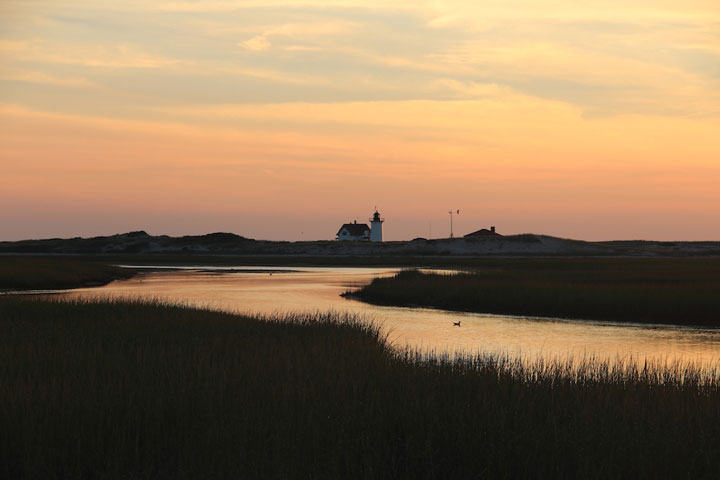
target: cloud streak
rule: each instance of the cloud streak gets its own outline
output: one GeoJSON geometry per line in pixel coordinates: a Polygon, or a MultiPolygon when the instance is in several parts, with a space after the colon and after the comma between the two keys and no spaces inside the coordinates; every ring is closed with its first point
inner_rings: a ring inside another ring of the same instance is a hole
{"type": "Polygon", "coordinates": [[[241,46],[247,50],[254,51],[260,51],[265,50],[271,47],[271,42],[266,38],[268,37],[260,35],[262,36],[256,36],[244,41],[239,43],[239,46],[241,46]]]}
{"type": "MultiPolygon", "coordinates": [[[[4,59],[11,69],[39,72],[43,64],[69,66],[66,71],[46,72],[46,77],[83,79],[102,86],[102,76],[69,68],[162,70],[172,72],[178,89],[186,84],[188,101],[203,101],[194,89],[193,76],[248,76],[267,80],[262,101],[274,101],[385,100],[401,91],[405,98],[436,100],[456,98],[464,92],[474,99],[471,90],[437,88],[448,79],[459,84],[497,85],[537,97],[564,101],[586,110],[589,114],[618,115],[647,112],[671,115],[716,116],[720,107],[718,98],[720,71],[720,6],[715,2],[638,1],[629,6],[618,0],[602,2],[538,2],[530,0],[476,2],[459,0],[444,2],[361,2],[345,1],[283,1],[111,2],[101,4],[81,1],[62,9],[50,1],[30,1],[10,7],[20,27],[10,28],[1,40],[4,59]],[[286,91],[282,85],[326,85],[326,92],[286,91]]],[[[146,82],[133,81],[124,88],[142,87],[146,82]]]]}

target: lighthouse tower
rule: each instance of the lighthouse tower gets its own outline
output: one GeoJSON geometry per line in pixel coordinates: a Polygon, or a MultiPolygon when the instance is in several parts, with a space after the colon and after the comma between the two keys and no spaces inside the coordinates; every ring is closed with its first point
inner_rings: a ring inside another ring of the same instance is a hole
{"type": "Polygon", "coordinates": [[[384,219],[380,217],[380,215],[376,209],[373,216],[370,220],[371,224],[371,231],[370,238],[371,242],[383,242],[382,225],[384,219]]]}

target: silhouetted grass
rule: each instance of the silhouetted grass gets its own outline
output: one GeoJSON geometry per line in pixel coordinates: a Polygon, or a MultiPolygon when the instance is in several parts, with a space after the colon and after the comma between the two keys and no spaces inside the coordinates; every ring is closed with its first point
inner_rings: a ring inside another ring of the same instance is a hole
{"type": "Polygon", "coordinates": [[[462,311],[645,323],[661,323],[689,325],[720,326],[720,259],[528,259],[523,261],[512,261],[471,272],[446,275],[407,270],[393,277],[376,279],[369,285],[350,294],[362,300],[380,304],[426,306],[462,311]]]}
{"type": "Polygon", "coordinates": [[[663,477],[712,478],[720,475],[720,393],[716,375],[703,384],[699,372],[689,367],[616,368],[588,360],[579,364],[543,363],[527,366],[497,357],[438,357],[390,349],[376,328],[356,318],[334,314],[258,319],[171,305],[117,301],[63,303],[0,297],[0,478],[268,478],[652,478],[663,477]]]}
{"type": "Polygon", "coordinates": [[[133,271],[96,261],[80,260],[75,258],[20,256],[15,257],[5,256],[0,256],[0,289],[15,290],[44,289],[61,289],[103,285],[116,279],[127,278],[134,275],[133,271]]]}

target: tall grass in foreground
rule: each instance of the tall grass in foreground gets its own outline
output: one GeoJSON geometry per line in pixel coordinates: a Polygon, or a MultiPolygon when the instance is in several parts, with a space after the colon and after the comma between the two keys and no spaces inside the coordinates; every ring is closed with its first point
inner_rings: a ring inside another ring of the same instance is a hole
{"type": "Polygon", "coordinates": [[[628,371],[591,361],[570,367],[557,364],[524,365],[501,358],[432,356],[409,351],[394,351],[376,328],[353,316],[330,314],[251,318],[175,305],[118,301],[64,303],[0,297],[0,478],[509,478],[614,478],[716,478],[720,473],[720,392],[717,382],[702,382],[698,372],[688,367],[666,372],[651,368],[628,371]]]}
{"type": "Polygon", "coordinates": [[[686,325],[720,326],[720,262],[706,259],[566,259],[540,260],[530,259],[524,262],[509,262],[507,266],[453,274],[426,273],[415,270],[405,270],[392,277],[376,279],[370,284],[350,294],[362,300],[380,304],[424,306],[471,312],[540,316],[643,323],[662,323],[686,325]]]}

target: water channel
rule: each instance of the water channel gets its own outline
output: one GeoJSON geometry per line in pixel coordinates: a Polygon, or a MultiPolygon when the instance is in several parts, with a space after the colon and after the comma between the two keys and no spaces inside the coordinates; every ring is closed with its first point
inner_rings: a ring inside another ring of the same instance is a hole
{"type": "Polygon", "coordinates": [[[533,360],[540,357],[557,359],[591,357],[608,360],[694,363],[706,366],[717,366],[720,361],[720,330],[680,327],[591,322],[498,315],[447,312],[434,309],[377,306],[341,297],[340,293],[370,282],[374,277],[392,275],[398,269],[382,268],[291,267],[196,267],[163,270],[157,267],[128,280],[117,281],[102,287],[72,290],[59,295],[69,298],[101,298],[114,297],[171,300],[215,309],[255,313],[335,311],[356,313],[380,323],[393,345],[417,347],[438,352],[486,352],[533,360]],[[453,326],[460,320],[461,327],[453,326]]]}

